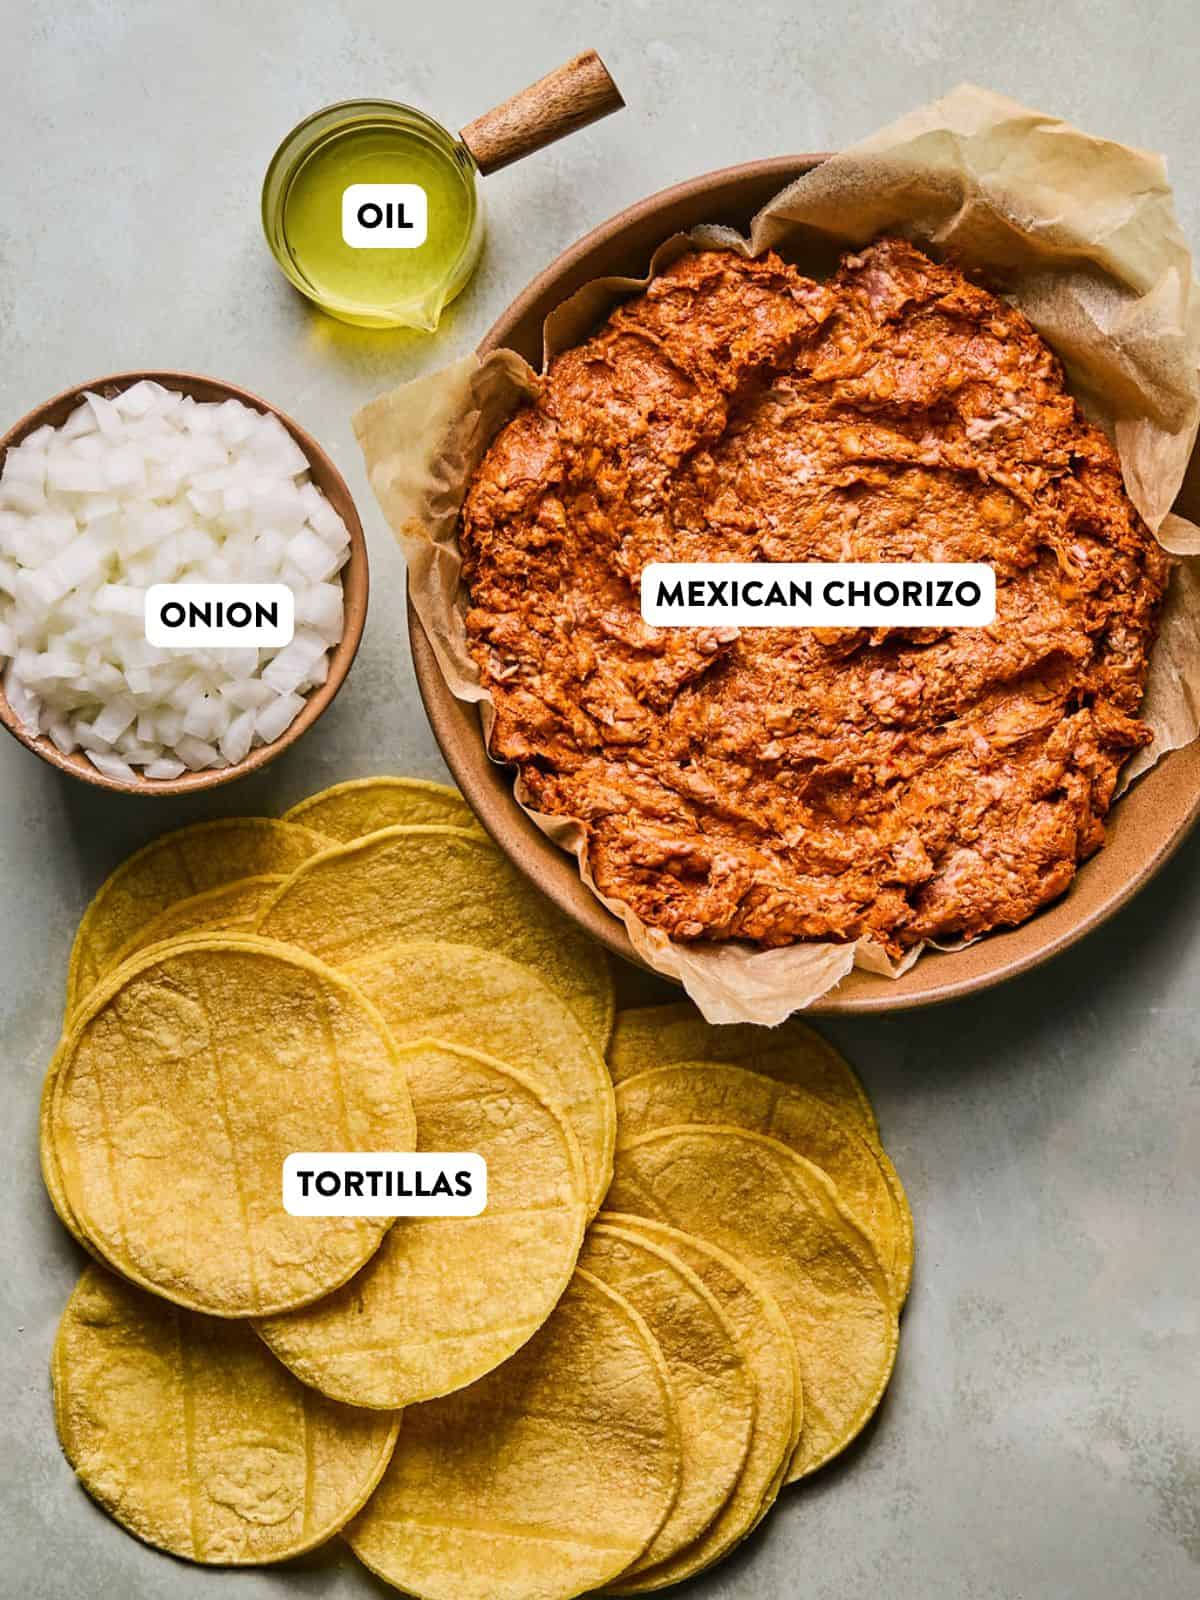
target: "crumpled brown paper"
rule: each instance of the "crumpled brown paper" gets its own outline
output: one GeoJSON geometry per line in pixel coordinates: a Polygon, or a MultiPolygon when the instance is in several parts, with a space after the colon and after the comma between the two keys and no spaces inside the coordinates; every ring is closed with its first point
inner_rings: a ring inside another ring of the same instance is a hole
{"type": "MultiPolygon", "coordinates": [[[[1200,295],[1160,157],[1095,137],[988,91],[963,85],[827,161],[783,191],[755,217],[748,240],[716,226],[663,241],[642,279],[594,279],[552,312],[545,325],[545,360],[585,336],[622,296],[637,291],[684,249],[717,245],[753,254],[777,248],[809,271],[837,250],[891,231],[985,269],[991,282],[1023,309],[1063,360],[1073,393],[1116,442],[1129,495],[1165,547],[1180,555],[1153,655],[1144,712],[1156,737],[1126,768],[1125,786],[1170,750],[1200,734],[1200,561],[1200,529],[1171,511],[1191,455],[1200,419],[1200,295]]],[[[480,703],[485,737],[491,736],[492,708],[467,647],[456,523],[465,487],[499,427],[538,386],[538,375],[512,351],[468,358],[368,403],[353,419],[373,488],[409,562],[409,591],[452,693],[480,703]]],[[[679,944],[641,923],[626,906],[600,894],[590,876],[581,824],[531,810],[518,782],[515,794],[544,833],[577,856],[585,881],[624,923],[635,951],[655,969],[681,982],[709,1021],[775,1024],[833,988],[854,965],[894,977],[913,963],[917,950],[896,966],[872,943],[811,942],[765,952],[743,944],[679,944]]]]}

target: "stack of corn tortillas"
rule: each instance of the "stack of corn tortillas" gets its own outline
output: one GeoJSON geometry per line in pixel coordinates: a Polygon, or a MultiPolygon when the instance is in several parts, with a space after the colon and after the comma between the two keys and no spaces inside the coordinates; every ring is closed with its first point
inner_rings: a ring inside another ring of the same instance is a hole
{"type": "Polygon", "coordinates": [[[92,1258],[66,1308],[51,1362],[56,1420],[64,1451],[89,1493],[132,1533],[179,1556],[215,1565],[278,1562],[341,1532],[363,1564],[400,1590],[428,1600],[562,1600],[600,1588],[627,1595],[665,1588],[719,1561],[759,1523],[782,1489],[835,1457],[865,1427],[889,1381],[913,1258],[912,1217],[860,1083],[843,1059],[808,1026],[712,1028],[686,1003],[614,1014],[605,955],[514,872],[454,790],[406,779],[369,779],[323,791],[279,819],[232,819],[159,838],[110,877],[84,915],[70,960],[66,1022],[42,1093],[42,1171],[59,1217],[92,1258]],[[488,1164],[487,1206],[478,1217],[293,1217],[282,1206],[282,1162],[295,1151],[476,1151],[488,1164]]]}

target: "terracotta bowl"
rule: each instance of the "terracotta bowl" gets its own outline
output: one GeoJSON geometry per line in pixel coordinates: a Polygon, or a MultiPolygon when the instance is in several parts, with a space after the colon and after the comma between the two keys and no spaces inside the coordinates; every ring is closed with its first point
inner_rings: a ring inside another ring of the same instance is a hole
{"type": "MultiPolygon", "coordinates": [[[[937,1003],[982,990],[1045,961],[1111,917],[1169,858],[1200,815],[1200,743],[1165,757],[1118,802],[1108,821],[1106,846],[1081,869],[1069,893],[1017,929],[988,936],[958,953],[929,953],[903,978],[892,980],[856,970],[810,1009],[815,1014],[895,1011],[937,1003]]],[[[726,223],[745,231],[754,212],[786,184],[825,158],[812,155],[774,158],[718,171],[662,191],[619,214],[574,244],[532,282],[492,327],[480,345],[481,353],[501,346],[515,349],[536,366],[540,364],[542,323],[549,311],[587,281],[603,274],[642,274],[655,247],[673,232],[704,222],[726,223]]],[[[426,710],[445,757],[462,790],[497,843],[543,892],[613,952],[631,961],[637,960],[623,927],[581,883],[574,860],[549,842],[525,816],[513,798],[511,772],[487,758],[476,708],[456,700],[446,687],[422,627],[410,604],[409,621],[415,669],[426,710]]],[[[1195,457],[1185,496],[1194,517],[1200,504],[1200,463],[1195,457]]]]}
{"type": "Polygon", "coordinates": [[[308,459],[312,480],[341,516],[351,537],[350,556],[341,573],[344,593],[344,633],[330,657],[327,680],[307,696],[304,708],[278,740],[252,749],[241,762],[223,768],[187,773],[176,779],[124,781],[103,776],[80,752],[64,756],[47,736],[33,737],[20,723],[0,689],[0,723],[33,752],[68,774],[98,787],[136,795],[176,795],[222,785],[266,765],[303,735],[318,719],[336,696],[356,655],[366,616],[369,582],[367,551],[361,523],[348,487],[335,465],[314,438],[275,406],[247,390],[205,376],[167,370],[117,373],[65,391],[37,407],[12,427],[0,440],[0,470],[8,450],[42,425],[60,426],[89,390],[110,398],[146,378],[203,402],[235,399],[260,412],[273,414],[285,426],[308,459]]]}

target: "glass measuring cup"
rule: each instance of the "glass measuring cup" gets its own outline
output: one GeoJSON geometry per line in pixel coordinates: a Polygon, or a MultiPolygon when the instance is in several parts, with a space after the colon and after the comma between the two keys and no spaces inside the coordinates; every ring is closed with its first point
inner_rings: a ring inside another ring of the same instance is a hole
{"type": "Polygon", "coordinates": [[[292,130],[271,158],[262,189],[262,221],[268,244],[283,273],[301,293],[337,319],[369,328],[405,327],[434,331],[445,308],[463,288],[477,265],[483,241],[483,213],[476,180],[619,108],[624,102],[599,57],[589,50],[466,126],[457,138],[419,109],[386,100],[347,101],[319,110],[292,130]]]}

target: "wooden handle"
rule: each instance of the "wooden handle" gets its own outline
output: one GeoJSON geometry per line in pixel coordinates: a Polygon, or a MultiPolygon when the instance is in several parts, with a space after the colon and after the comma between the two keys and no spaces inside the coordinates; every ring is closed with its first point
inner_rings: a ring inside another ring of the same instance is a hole
{"type": "Polygon", "coordinates": [[[623,107],[624,100],[597,53],[589,49],[467,125],[459,134],[482,174],[491,173],[623,107]]]}

